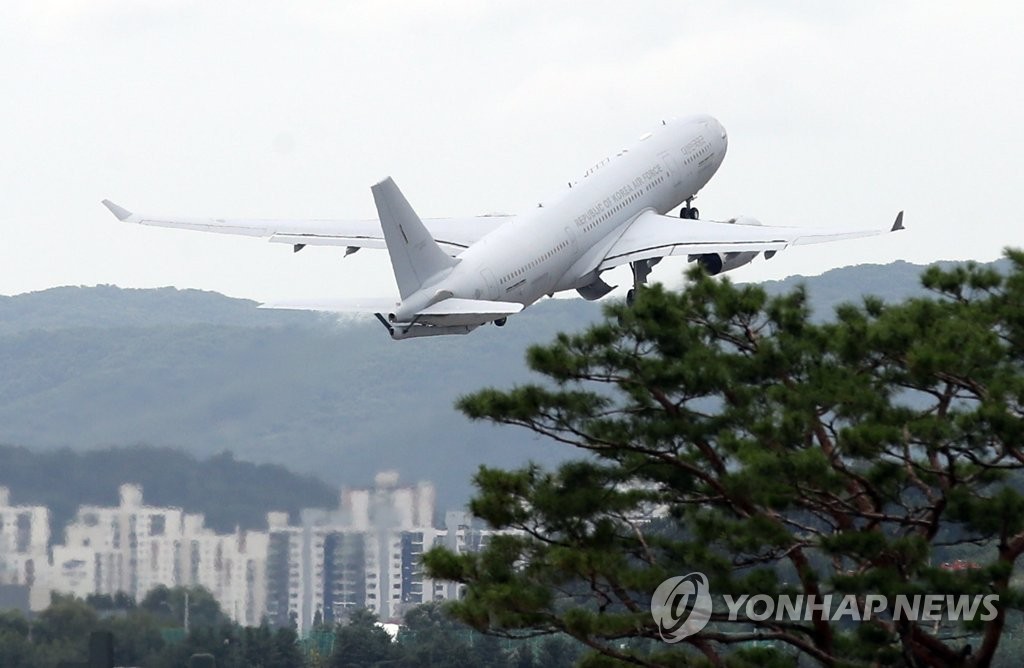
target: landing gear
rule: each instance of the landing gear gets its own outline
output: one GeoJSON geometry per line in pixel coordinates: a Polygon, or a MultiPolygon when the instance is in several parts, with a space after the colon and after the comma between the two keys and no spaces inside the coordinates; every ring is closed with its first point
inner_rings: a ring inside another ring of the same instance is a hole
{"type": "Polygon", "coordinates": [[[640,260],[629,263],[633,274],[633,281],[634,287],[627,292],[626,299],[627,306],[632,306],[635,300],[636,290],[647,282],[647,278],[656,264],[660,262],[661,258],[651,258],[653,259],[640,260]]]}
{"type": "Polygon", "coordinates": [[[679,215],[681,219],[686,219],[695,220],[699,218],[699,210],[692,206],[692,199],[686,201],[686,206],[681,209],[679,215]]]}
{"type": "Polygon", "coordinates": [[[503,317],[497,319],[493,321],[494,325],[498,327],[502,327],[506,324],[507,320],[507,317],[503,317]]]}

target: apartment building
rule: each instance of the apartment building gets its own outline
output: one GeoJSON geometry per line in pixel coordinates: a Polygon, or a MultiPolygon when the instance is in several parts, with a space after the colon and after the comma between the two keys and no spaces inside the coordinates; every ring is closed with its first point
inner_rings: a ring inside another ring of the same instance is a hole
{"type": "Polygon", "coordinates": [[[45,608],[49,601],[49,591],[45,584],[45,573],[48,569],[48,548],[50,535],[49,522],[49,511],[45,506],[12,505],[8,488],[0,486],[0,585],[19,585],[28,587],[30,606],[35,610],[45,608]]]}

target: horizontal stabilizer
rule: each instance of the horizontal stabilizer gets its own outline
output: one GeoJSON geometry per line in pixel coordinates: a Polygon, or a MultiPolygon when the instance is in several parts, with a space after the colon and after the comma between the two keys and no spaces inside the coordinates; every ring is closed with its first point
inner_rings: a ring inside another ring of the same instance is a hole
{"type": "Polygon", "coordinates": [[[309,299],[278,301],[261,304],[260,308],[268,309],[307,310],[343,313],[373,313],[394,311],[398,303],[392,298],[322,298],[320,299],[309,299]]]}
{"type": "Polygon", "coordinates": [[[498,301],[462,299],[458,298],[449,298],[432,305],[420,311],[418,315],[436,316],[441,315],[476,315],[500,317],[519,313],[524,307],[521,303],[498,301]]]}
{"type": "MultiPolygon", "coordinates": [[[[478,324],[518,313],[524,308],[522,304],[511,302],[449,298],[423,309],[416,314],[416,320],[424,322],[446,322],[454,319],[478,324]]],[[[345,313],[387,313],[394,312],[399,304],[392,298],[328,298],[300,299],[269,302],[259,306],[265,309],[306,310],[345,313]]]]}
{"type": "Polygon", "coordinates": [[[512,302],[466,299],[458,298],[448,298],[425,308],[417,313],[414,319],[416,323],[440,326],[476,326],[518,313],[525,307],[521,304],[512,302]]]}

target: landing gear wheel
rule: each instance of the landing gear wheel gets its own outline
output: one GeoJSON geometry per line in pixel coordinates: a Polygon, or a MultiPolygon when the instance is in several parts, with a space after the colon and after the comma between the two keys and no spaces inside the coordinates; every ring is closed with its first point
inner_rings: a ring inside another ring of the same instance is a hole
{"type": "Polygon", "coordinates": [[[635,300],[635,289],[630,288],[626,295],[626,303],[628,307],[633,307],[635,300]]]}
{"type": "Polygon", "coordinates": [[[506,317],[502,317],[493,321],[495,326],[499,327],[503,327],[506,323],[507,322],[507,318],[506,317]]]}
{"type": "Polygon", "coordinates": [[[693,198],[691,197],[685,201],[685,205],[680,210],[679,217],[683,219],[695,220],[699,218],[699,213],[698,209],[692,206],[692,202],[693,198]]]}

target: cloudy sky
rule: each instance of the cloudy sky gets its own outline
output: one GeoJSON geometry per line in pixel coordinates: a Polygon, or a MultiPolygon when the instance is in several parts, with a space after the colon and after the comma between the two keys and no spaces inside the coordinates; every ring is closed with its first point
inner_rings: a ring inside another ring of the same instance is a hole
{"type": "MultiPolygon", "coordinates": [[[[0,294],[14,294],[66,284],[195,287],[253,299],[395,293],[386,253],[365,251],[343,261],[339,249],[311,247],[294,256],[287,247],[258,240],[120,225],[98,202],[106,196],[134,211],[188,215],[275,217],[373,217],[370,184],[392,175],[422,217],[518,211],[555,192],[598,160],[670,117],[705,111],[717,117],[730,132],[729,156],[697,201],[705,219],[750,214],[768,224],[884,228],[905,208],[907,233],[828,246],[795,248],[732,274],[741,281],[773,278],[868,262],[994,259],[1006,245],[1024,246],[1020,203],[1024,146],[1024,4],[1017,2],[714,2],[340,1],[4,0],[0,27],[0,294]]],[[[674,282],[686,263],[662,262],[654,277],[674,282]]],[[[628,282],[625,268],[610,275],[611,282],[628,282]]]]}

